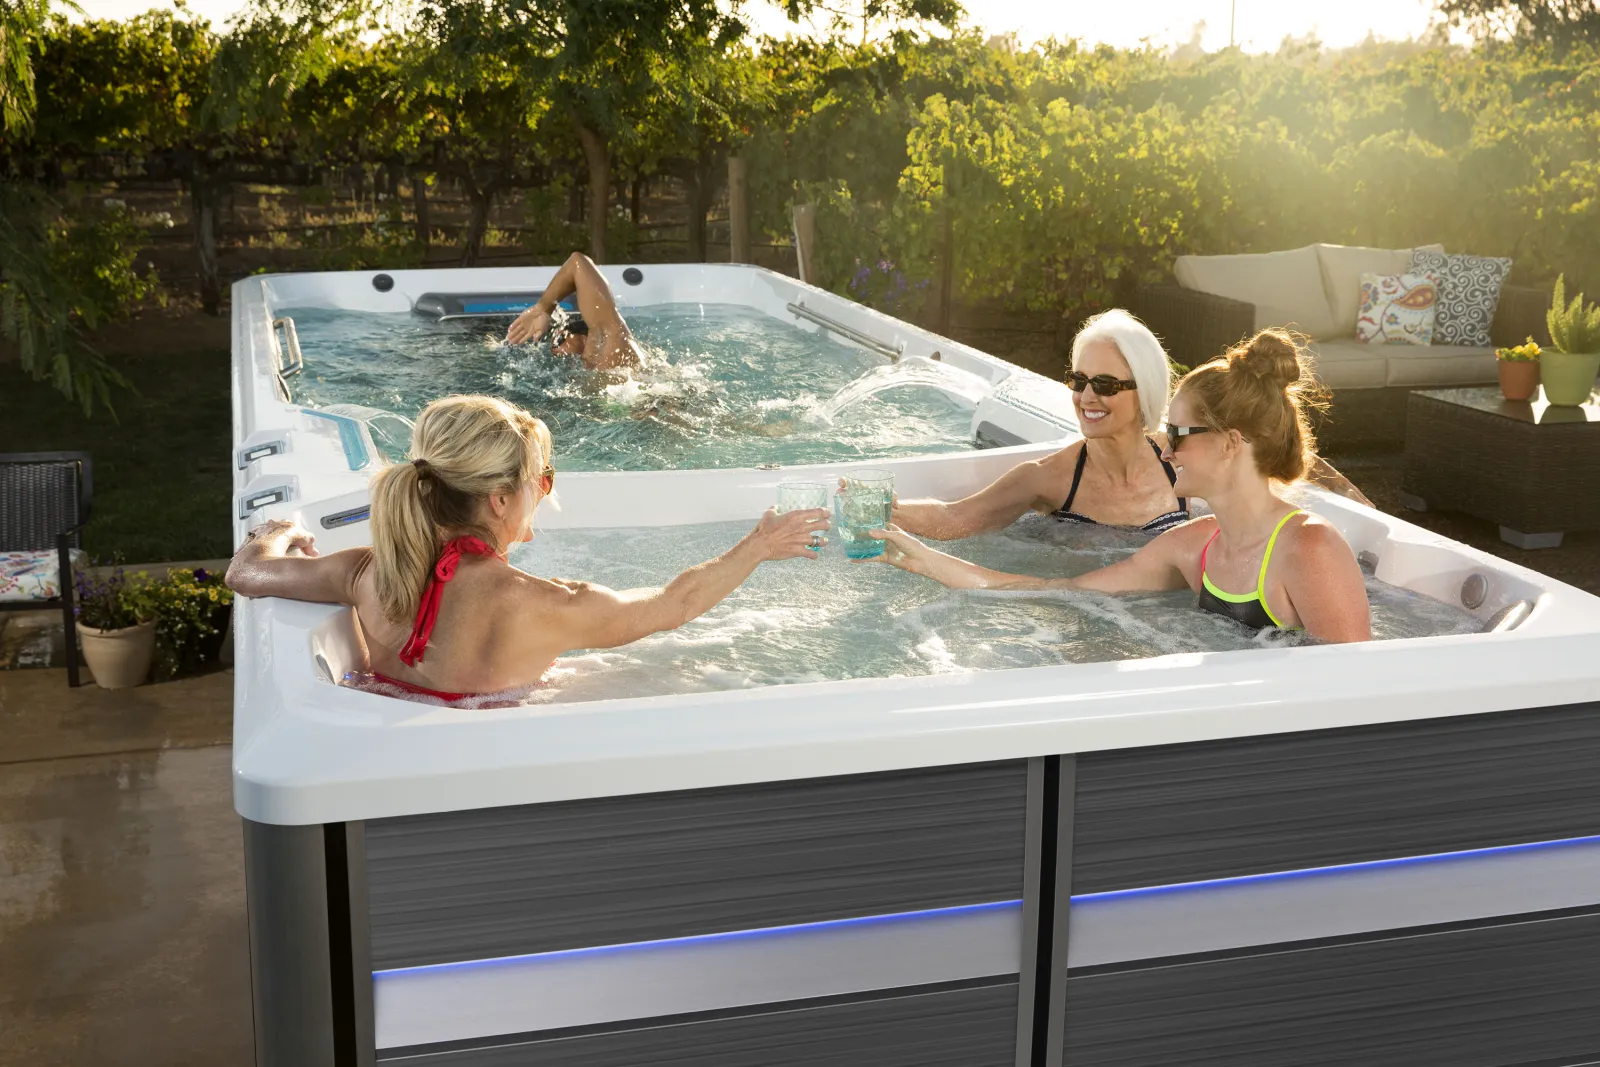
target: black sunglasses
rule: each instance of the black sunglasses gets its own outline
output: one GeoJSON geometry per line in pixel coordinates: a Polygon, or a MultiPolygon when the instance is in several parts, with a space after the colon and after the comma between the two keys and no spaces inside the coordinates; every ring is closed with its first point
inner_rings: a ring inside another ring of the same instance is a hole
{"type": "Polygon", "coordinates": [[[1125,390],[1137,390],[1137,383],[1133,380],[1117,379],[1107,374],[1096,375],[1092,378],[1076,370],[1066,375],[1065,382],[1073,391],[1081,393],[1087,387],[1092,386],[1096,396],[1109,397],[1125,390]]]}
{"type": "Polygon", "coordinates": [[[1184,438],[1196,434],[1211,432],[1212,428],[1208,426],[1174,426],[1170,424],[1166,424],[1163,429],[1169,441],[1170,450],[1174,453],[1178,451],[1184,438]]]}

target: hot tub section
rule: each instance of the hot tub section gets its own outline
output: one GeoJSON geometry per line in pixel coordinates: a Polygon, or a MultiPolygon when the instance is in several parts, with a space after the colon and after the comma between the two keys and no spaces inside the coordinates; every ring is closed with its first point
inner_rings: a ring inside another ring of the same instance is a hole
{"type": "MultiPolygon", "coordinates": [[[[238,602],[234,796],[245,825],[258,1064],[781,1065],[1283,1064],[1583,1064],[1600,1052],[1600,720],[1600,599],[1367,509],[1313,492],[1310,506],[1336,523],[1379,578],[1468,607],[1491,632],[1340,647],[1275,648],[929,677],[868,679],[471,712],[416,705],[332,684],[362,662],[348,613],[311,604],[238,602]]],[[[266,516],[297,518],[329,549],[367,542],[361,433],[283,403],[266,339],[274,302],[369,307],[407,292],[535,289],[549,271],[449,271],[375,290],[371,274],[252,279],[235,288],[236,437],[242,494],[288,491],[234,512],[239,533],[266,516]]],[[[595,529],[753,518],[785,478],[835,478],[839,467],[566,475],[546,528],[595,529]]],[[[1034,389],[1038,422],[1009,422],[1019,446],[888,462],[904,495],[961,495],[1060,442],[1049,385],[984,357],[998,385],[984,404],[1026,413],[1034,389]]],[[[678,268],[717,296],[824,305],[828,296],[749,268],[678,268]]],[[[950,343],[858,310],[861,328],[930,350],[950,343]]]]}

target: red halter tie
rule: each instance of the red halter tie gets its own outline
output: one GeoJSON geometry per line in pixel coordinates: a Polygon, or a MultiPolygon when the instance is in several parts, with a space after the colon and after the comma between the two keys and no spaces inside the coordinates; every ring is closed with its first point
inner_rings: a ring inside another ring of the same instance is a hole
{"type": "Polygon", "coordinates": [[[497,551],[476,537],[463,535],[448,542],[440,554],[423,594],[410,636],[399,654],[399,659],[408,666],[415,666],[422,661],[437,619],[444,585],[453,579],[463,552],[485,557],[498,555],[497,551]]]}

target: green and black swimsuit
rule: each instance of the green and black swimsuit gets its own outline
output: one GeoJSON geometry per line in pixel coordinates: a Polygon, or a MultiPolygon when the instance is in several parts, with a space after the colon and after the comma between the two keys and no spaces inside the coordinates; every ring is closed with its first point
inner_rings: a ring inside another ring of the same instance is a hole
{"type": "Polygon", "coordinates": [[[1267,604],[1265,589],[1265,577],[1277,537],[1289,519],[1303,512],[1297,508],[1280,519],[1269,540],[1262,561],[1255,591],[1248,594],[1236,594],[1225,592],[1214,585],[1206,575],[1206,556],[1210,546],[1220,531],[1214,532],[1201,552],[1201,572],[1202,586],[1198,599],[1198,608],[1228,617],[1256,629],[1272,627],[1283,628],[1283,623],[1275,617],[1267,604]]]}

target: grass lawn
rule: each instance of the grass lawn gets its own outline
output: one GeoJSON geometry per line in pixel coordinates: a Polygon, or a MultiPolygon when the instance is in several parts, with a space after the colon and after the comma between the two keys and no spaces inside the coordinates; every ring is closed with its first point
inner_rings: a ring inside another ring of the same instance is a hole
{"type": "Polygon", "coordinates": [[[116,355],[112,360],[138,391],[114,396],[115,419],[101,411],[90,419],[47,384],[32,381],[13,363],[0,363],[0,452],[84,450],[93,456],[93,514],[85,533],[84,546],[95,561],[136,563],[224,557],[230,553],[230,440],[229,353],[226,347],[199,347],[178,351],[155,349],[159,354],[116,355]]]}

